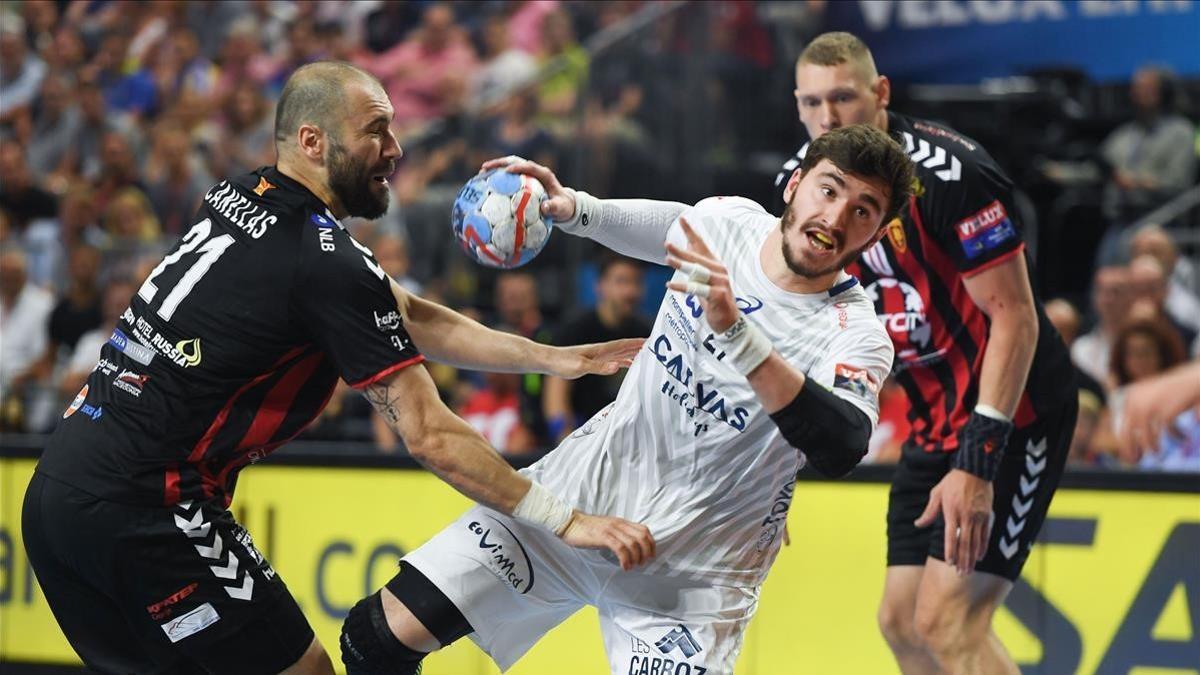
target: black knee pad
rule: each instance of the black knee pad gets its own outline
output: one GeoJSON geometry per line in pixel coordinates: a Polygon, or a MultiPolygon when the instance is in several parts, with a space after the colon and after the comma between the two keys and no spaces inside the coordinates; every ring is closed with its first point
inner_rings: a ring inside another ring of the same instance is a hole
{"type": "Polygon", "coordinates": [[[385,586],[444,647],[474,631],[460,611],[440,589],[415,567],[403,560],[399,564],[400,570],[385,586]]]}
{"type": "Polygon", "coordinates": [[[426,654],[411,649],[398,640],[387,625],[380,594],[377,592],[358,602],[349,612],[343,624],[340,642],[342,660],[347,668],[347,675],[418,675],[421,671],[421,661],[426,654]]]}

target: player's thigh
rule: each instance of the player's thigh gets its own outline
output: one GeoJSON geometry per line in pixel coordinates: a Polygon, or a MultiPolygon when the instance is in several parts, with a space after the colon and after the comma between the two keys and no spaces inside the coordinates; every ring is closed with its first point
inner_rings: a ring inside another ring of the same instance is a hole
{"type": "Polygon", "coordinates": [[[890,489],[887,519],[887,563],[888,567],[903,566],[923,566],[928,556],[941,557],[943,520],[940,514],[932,525],[918,528],[914,523],[928,505],[930,492],[944,477],[949,470],[949,457],[942,453],[927,453],[914,444],[906,442],[903,447],[890,489]]]}
{"type": "Polygon", "coordinates": [[[106,523],[91,522],[97,500],[36,473],[27,490],[22,516],[22,530],[25,549],[43,594],[64,636],[86,665],[99,672],[178,673],[203,672],[190,666],[182,656],[148,643],[127,620],[125,609],[110,596],[111,586],[101,571],[107,559],[104,541],[90,541],[89,537],[109,530],[106,523]]]}
{"type": "Polygon", "coordinates": [[[612,673],[623,675],[732,675],[743,641],[745,631],[757,605],[757,589],[713,586],[680,587],[662,578],[657,584],[650,583],[633,591],[619,588],[621,581],[615,579],[606,590],[607,599],[599,603],[602,634],[612,673]]]}
{"type": "Polygon", "coordinates": [[[881,629],[889,640],[913,640],[912,627],[915,615],[917,600],[925,566],[911,565],[888,566],[886,571],[884,589],[878,613],[878,621],[881,629]]]}
{"type": "Polygon", "coordinates": [[[1016,431],[1011,436],[997,476],[993,482],[994,498],[993,504],[994,522],[986,554],[975,568],[1012,581],[1018,578],[1047,515],[1054,494],[1063,474],[1078,411],[1078,400],[1072,396],[1056,413],[1047,415],[1037,423],[1016,431]]]}
{"type": "Polygon", "coordinates": [[[943,561],[931,558],[927,561],[922,578],[916,606],[916,624],[919,630],[928,635],[939,631],[957,638],[978,639],[987,632],[994,614],[1012,588],[1013,583],[1005,578],[978,570],[965,576],[959,575],[955,567],[943,561]]]}
{"type": "MultiPolygon", "coordinates": [[[[589,562],[549,532],[522,523],[490,509],[475,507],[404,558],[443,594],[464,617],[473,630],[468,636],[503,669],[511,665],[547,632],[580,609],[594,591],[597,579],[590,571],[589,562]]],[[[397,581],[403,582],[403,572],[397,581]]]]}
{"type": "Polygon", "coordinates": [[[137,628],[142,640],[181,654],[211,673],[274,675],[296,664],[310,649],[315,634],[285,584],[255,546],[249,534],[221,504],[185,502],[169,509],[130,510],[131,532],[118,542],[117,560],[119,572],[116,585],[128,621],[137,628]]]}

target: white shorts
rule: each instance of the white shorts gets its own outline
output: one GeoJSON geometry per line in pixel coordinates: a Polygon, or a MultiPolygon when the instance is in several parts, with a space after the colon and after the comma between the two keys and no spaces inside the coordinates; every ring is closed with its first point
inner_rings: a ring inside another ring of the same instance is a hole
{"type": "Polygon", "coordinates": [[[505,672],[546,633],[589,603],[598,609],[604,642],[612,673],[623,675],[732,675],[745,629],[757,606],[758,589],[715,586],[689,580],[622,571],[611,552],[573,549],[545,529],[526,525],[497,512],[478,506],[404,558],[433,582],[462,613],[475,631],[468,636],[505,672]]]}

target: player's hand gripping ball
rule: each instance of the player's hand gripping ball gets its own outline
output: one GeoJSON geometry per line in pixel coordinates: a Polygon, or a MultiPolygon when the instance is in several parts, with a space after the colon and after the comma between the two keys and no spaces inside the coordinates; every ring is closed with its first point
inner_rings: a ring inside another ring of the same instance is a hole
{"type": "Polygon", "coordinates": [[[541,215],[540,206],[547,196],[543,185],[533,177],[496,169],[476,175],[463,186],[454,203],[452,211],[452,224],[455,237],[464,251],[477,262],[488,267],[509,269],[518,267],[532,260],[546,245],[553,225],[541,215]]]}

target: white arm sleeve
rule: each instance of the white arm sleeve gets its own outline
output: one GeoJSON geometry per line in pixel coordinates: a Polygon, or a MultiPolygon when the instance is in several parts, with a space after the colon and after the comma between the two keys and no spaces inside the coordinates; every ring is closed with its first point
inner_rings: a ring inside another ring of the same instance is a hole
{"type": "Polygon", "coordinates": [[[665,258],[664,246],[671,227],[688,206],[682,203],[641,199],[616,199],[600,200],[583,191],[573,191],[576,206],[574,215],[570,220],[554,224],[565,232],[591,239],[620,254],[659,265],[664,264],[665,258]]]}

